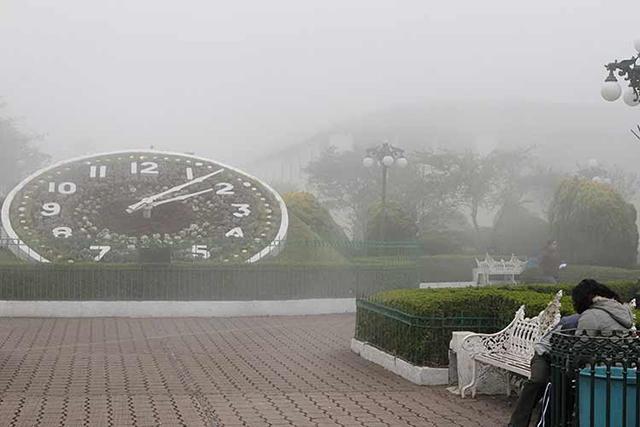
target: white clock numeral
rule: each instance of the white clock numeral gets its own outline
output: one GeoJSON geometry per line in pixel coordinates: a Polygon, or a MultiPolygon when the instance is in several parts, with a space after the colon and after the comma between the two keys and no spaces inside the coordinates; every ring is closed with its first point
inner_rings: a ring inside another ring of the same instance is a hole
{"type": "Polygon", "coordinates": [[[215,192],[218,195],[235,195],[234,190],[233,192],[234,187],[232,184],[224,182],[220,182],[222,183],[218,183],[214,186],[221,188],[215,192]]]}
{"type": "Polygon", "coordinates": [[[57,192],[61,194],[73,194],[77,191],[77,187],[75,183],[71,182],[65,182],[61,183],[56,186],[56,182],[50,182],[49,185],[49,192],[53,193],[57,192]]]}
{"type": "Polygon", "coordinates": [[[107,166],[105,165],[95,166],[97,165],[91,165],[90,168],[90,178],[97,178],[97,177],[101,178],[105,178],[107,173],[107,166]]]}
{"type": "Polygon", "coordinates": [[[142,162],[139,166],[137,162],[131,162],[131,174],[138,174],[138,170],[142,174],[158,174],[158,164],[155,162],[146,161],[148,162],[142,162]]]}
{"type": "Polygon", "coordinates": [[[192,248],[192,255],[195,257],[200,257],[203,259],[209,259],[211,255],[209,250],[208,252],[208,250],[206,245],[193,245],[192,248]]]}
{"type": "Polygon", "coordinates": [[[244,236],[244,234],[241,228],[239,227],[237,227],[232,229],[225,234],[226,237],[230,237],[243,238],[244,236]]]}
{"type": "Polygon", "coordinates": [[[238,208],[238,212],[234,212],[233,215],[236,217],[240,217],[238,218],[249,216],[251,212],[249,208],[251,206],[248,204],[232,204],[231,206],[238,208]]]}
{"type": "Polygon", "coordinates": [[[186,175],[188,180],[193,180],[194,178],[193,168],[189,167],[187,167],[186,170],[186,175]]]}
{"type": "Polygon", "coordinates": [[[99,261],[111,250],[111,246],[97,245],[91,245],[89,249],[93,251],[100,251],[98,255],[94,257],[94,261],[99,261]]]}
{"type": "Polygon", "coordinates": [[[54,216],[59,214],[61,210],[61,208],[59,204],[54,202],[50,202],[48,203],[44,203],[42,207],[41,215],[47,217],[54,216]]]}
{"type": "Polygon", "coordinates": [[[72,229],[69,227],[57,227],[52,230],[54,237],[59,238],[68,238],[72,236],[72,229]]]}

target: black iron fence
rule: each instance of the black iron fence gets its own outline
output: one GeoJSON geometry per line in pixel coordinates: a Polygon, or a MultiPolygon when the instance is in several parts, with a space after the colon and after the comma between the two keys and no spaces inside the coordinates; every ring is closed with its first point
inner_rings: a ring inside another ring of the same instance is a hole
{"type": "Polygon", "coordinates": [[[357,299],[356,329],[355,338],[379,348],[384,351],[407,361],[415,365],[436,367],[441,366],[448,366],[448,358],[449,344],[453,331],[467,330],[490,333],[495,332],[504,326],[504,320],[496,317],[470,317],[466,316],[444,317],[425,317],[412,315],[376,302],[375,299],[357,299]]]}
{"type": "Polygon", "coordinates": [[[550,399],[544,425],[558,427],[572,426],[605,427],[640,427],[640,393],[638,393],[637,369],[640,361],[640,340],[634,331],[622,331],[603,334],[594,332],[587,335],[576,336],[570,330],[552,334],[550,399]]]}
{"type": "Polygon", "coordinates": [[[0,299],[7,300],[265,300],[320,298],[351,298],[368,295],[386,289],[417,287],[417,273],[414,266],[312,266],[267,265],[245,266],[168,265],[112,265],[103,266],[81,265],[71,266],[51,264],[47,265],[0,265],[0,299]]]}
{"type": "MultiPolygon", "coordinates": [[[[418,242],[410,241],[361,241],[293,240],[273,241],[259,249],[264,255],[255,260],[261,264],[354,264],[404,264],[416,261],[424,252],[422,245],[418,242]]],[[[118,248],[107,246],[100,246],[100,248],[110,248],[101,255],[98,250],[90,251],[88,242],[83,250],[69,252],[62,256],[44,256],[48,254],[38,253],[53,263],[60,264],[76,263],[101,264],[128,264],[147,263],[156,261],[161,262],[210,264],[243,264],[249,256],[231,252],[222,256],[223,245],[218,245],[214,242],[204,250],[201,246],[184,242],[180,244],[118,248]]],[[[0,263],[34,260],[31,254],[36,254],[37,250],[32,249],[19,239],[0,239],[0,263]]]]}

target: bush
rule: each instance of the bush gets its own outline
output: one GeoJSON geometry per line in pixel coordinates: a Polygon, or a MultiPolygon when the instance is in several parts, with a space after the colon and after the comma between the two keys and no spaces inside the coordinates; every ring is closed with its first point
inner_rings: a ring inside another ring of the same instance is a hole
{"type": "MultiPolygon", "coordinates": [[[[591,278],[606,283],[613,281],[625,281],[634,283],[640,279],[640,270],[619,268],[615,267],[590,266],[574,265],[569,265],[568,267],[560,271],[559,283],[564,283],[576,285],[584,278],[591,278]]],[[[525,270],[519,279],[521,283],[539,283],[544,276],[541,270],[538,267],[525,270]]]]}
{"type": "Polygon", "coordinates": [[[636,221],[637,212],[634,206],[626,201],[609,186],[578,178],[563,181],[558,189],[551,204],[549,217],[553,237],[558,241],[561,253],[568,262],[578,264],[621,266],[629,266],[635,264],[637,258],[638,232],[636,221]]]}
{"type": "Polygon", "coordinates": [[[417,232],[417,226],[415,221],[408,212],[403,209],[400,205],[388,202],[385,209],[379,204],[370,209],[369,214],[369,220],[367,225],[366,238],[370,241],[411,241],[415,240],[417,232]]]}
{"type": "Polygon", "coordinates": [[[498,253],[526,255],[530,256],[536,253],[543,247],[549,236],[549,224],[543,219],[538,217],[520,205],[505,205],[496,216],[492,236],[492,245],[498,253]]]}
{"type": "MultiPolygon", "coordinates": [[[[477,332],[496,332],[509,323],[520,305],[524,304],[528,316],[536,315],[547,306],[552,297],[551,293],[546,288],[544,293],[528,289],[502,289],[491,288],[441,289],[403,289],[381,292],[368,300],[375,304],[367,307],[367,302],[359,304],[356,322],[356,338],[369,343],[414,364],[432,366],[445,366],[448,362],[448,347],[453,330],[471,330],[477,332]]],[[[561,314],[571,314],[573,310],[569,296],[563,296],[561,314]]]]}
{"type": "Polygon", "coordinates": [[[415,266],[385,266],[272,265],[268,264],[246,265],[213,265],[187,264],[157,265],[77,264],[73,265],[49,264],[0,265],[0,300],[104,300],[114,301],[136,300],[151,301],[155,300],[178,301],[285,300],[315,298],[351,298],[362,295],[369,295],[387,289],[413,287],[417,286],[415,266]]]}
{"type": "MultiPolygon", "coordinates": [[[[291,192],[283,195],[289,214],[308,226],[311,231],[323,240],[332,241],[345,241],[349,239],[343,229],[338,225],[330,214],[311,193],[303,192],[291,192]]],[[[290,231],[289,237],[295,240],[314,240],[303,234],[298,235],[295,229],[290,231]]]]}
{"type": "Polygon", "coordinates": [[[286,244],[282,252],[275,258],[267,262],[286,262],[344,264],[348,262],[340,245],[332,245],[333,242],[346,242],[348,238],[342,229],[333,219],[330,214],[317,200],[312,194],[304,192],[287,193],[283,196],[289,213],[289,225],[286,244]]]}
{"type": "MultiPolygon", "coordinates": [[[[535,316],[546,307],[558,290],[563,290],[564,294],[561,303],[561,315],[574,314],[570,293],[575,284],[531,284],[527,285],[455,289],[399,289],[381,292],[358,304],[356,324],[356,338],[374,345],[416,365],[446,366],[448,357],[448,347],[453,331],[464,330],[489,333],[498,331],[510,322],[519,306],[524,305],[527,317],[535,316]]],[[[626,302],[640,294],[640,283],[633,281],[619,281],[606,283],[626,302]]]]}

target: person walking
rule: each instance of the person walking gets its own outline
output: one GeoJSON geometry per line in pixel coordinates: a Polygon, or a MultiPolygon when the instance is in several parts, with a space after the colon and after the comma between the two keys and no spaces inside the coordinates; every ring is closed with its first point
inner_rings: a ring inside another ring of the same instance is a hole
{"type": "Polygon", "coordinates": [[[539,266],[542,271],[545,281],[553,283],[557,283],[559,278],[559,271],[561,262],[558,249],[558,242],[551,239],[541,251],[539,259],[539,266]]]}

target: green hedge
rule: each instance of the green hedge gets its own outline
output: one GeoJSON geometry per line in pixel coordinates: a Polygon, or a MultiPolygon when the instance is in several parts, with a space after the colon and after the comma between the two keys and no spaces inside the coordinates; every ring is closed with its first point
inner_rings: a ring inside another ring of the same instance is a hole
{"type": "MultiPolygon", "coordinates": [[[[420,279],[424,282],[439,282],[470,281],[472,277],[472,269],[476,267],[475,259],[484,256],[454,255],[436,255],[434,256],[423,256],[418,259],[418,267],[420,271],[420,279]]],[[[560,282],[574,284],[587,277],[606,282],[614,280],[626,280],[633,281],[640,280],[640,269],[579,265],[571,265],[560,271],[560,282]]],[[[541,273],[536,274],[536,270],[530,270],[521,276],[521,281],[535,283],[541,279],[541,273]]],[[[503,258],[507,259],[511,256],[494,256],[495,259],[503,258]]]]}
{"type": "Polygon", "coordinates": [[[27,264],[10,266],[0,266],[0,299],[5,300],[231,300],[269,300],[319,298],[346,298],[367,295],[386,289],[416,287],[418,283],[415,266],[336,266],[264,265],[246,266],[166,265],[86,265],[27,264]]]}
{"type": "MultiPolygon", "coordinates": [[[[519,306],[525,304],[528,317],[536,315],[547,306],[553,295],[554,289],[539,284],[539,287],[510,289],[494,287],[455,289],[401,289],[382,292],[359,304],[357,312],[356,327],[356,338],[369,343],[414,364],[432,366],[445,366],[448,362],[448,347],[452,332],[456,330],[469,330],[477,332],[495,332],[507,325],[512,319],[519,306]],[[373,308],[366,306],[368,302],[374,304],[373,308]]],[[[570,297],[566,294],[562,299],[562,315],[574,313],[570,297]]]]}

